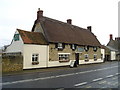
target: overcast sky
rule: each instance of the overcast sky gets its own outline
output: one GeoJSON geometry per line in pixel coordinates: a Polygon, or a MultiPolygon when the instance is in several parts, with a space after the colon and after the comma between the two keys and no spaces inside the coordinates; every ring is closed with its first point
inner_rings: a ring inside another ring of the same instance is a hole
{"type": "Polygon", "coordinates": [[[92,31],[97,37],[101,44],[107,44],[109,40],[109,34],[113,34],[113,38],[117,37],[118,35],[118,1],[120,0],[0,0],[0,43],[0,47],[4,45],[7,45],[11,43],[13,36],[17,28],[29,31],[31,31],[33,24],[37,16],[37,12],[38,8],[42,9],[44,11],[43,14],[43,15],[51,18],[56,19],[60,21],[66,22],[67,19],[72,19],[72,24],[80,27],[87,28],[87,26],[92,26],[92,31]]]}

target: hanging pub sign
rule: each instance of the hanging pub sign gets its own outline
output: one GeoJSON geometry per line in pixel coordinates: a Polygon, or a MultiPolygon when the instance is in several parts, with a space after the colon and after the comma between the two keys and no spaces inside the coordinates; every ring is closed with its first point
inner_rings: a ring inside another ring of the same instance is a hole
{"type": "Polygon", "coordinates": [[[84,48],[83,47],[79,47],[78,49],[77,47],[77,52],[84,52],[84,48]]]}

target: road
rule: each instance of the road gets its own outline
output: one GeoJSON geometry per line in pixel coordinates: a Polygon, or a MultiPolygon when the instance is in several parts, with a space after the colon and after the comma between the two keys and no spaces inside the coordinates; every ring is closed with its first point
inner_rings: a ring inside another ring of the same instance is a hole
{"type": "Polygon", "coordinates": [[[2,88],[54,88],[60,90],[60,89],[69,88],[118,88],[119,85],[120,87],[120,82],[118,82],[120,75],[118,67],[120,65],[119,62],[115,61],[111,62],[107,62],[99,64],[81,65],[80,65],[76,68],[71,68],[65,67],[61,69],[57,69],[52,71],[43,72],[39,72],[23,74],[13,75],[3,76],[2,79],[2,88]]]}

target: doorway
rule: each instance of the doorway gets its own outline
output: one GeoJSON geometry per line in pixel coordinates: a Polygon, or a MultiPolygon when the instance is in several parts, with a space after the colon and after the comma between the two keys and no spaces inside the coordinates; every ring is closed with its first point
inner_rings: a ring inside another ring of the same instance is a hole
{"type": "Polygon", "coordinates": [[[75,53],[75,56],[76,64],[79,65],[79,53],[75,53]]]}

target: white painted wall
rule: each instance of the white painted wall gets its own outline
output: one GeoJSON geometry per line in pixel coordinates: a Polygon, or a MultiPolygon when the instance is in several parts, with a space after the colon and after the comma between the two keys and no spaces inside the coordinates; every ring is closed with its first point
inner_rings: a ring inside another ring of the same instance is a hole
{"type": "MultiPolygon", "coordinates": [[[[6,53],[17,52],[23,52],[23,41],[20,35],[19,35],[19,39],[21,40],[17,41],[14,41],[14,36],[12,41],[10,45],[10,46],[7,47],[6,52],[6,53]]],[[[20,33],[16,30],[15,34],[18,34],[20,33]]]]}
{"type": "Polygon", "coordinates": [[[49,66],[48,65],[48,59],[49,47],[46,45],[36,45],[30,44],[32,45],[28,44],[24,44],[23,58],[23,69],[28,69],[37,68],[41,68],[49,66]],[[39,54],[39,61],[38,59],[39,63],[40,64],[35,65],[32,65],[32,54],[34,54],[35,53],[39,54]]]}
{"type": "Polygon", "coordinates": [[[111,51],[111,60],[116,60],[116,52],[115,51],[111,51]]]}

